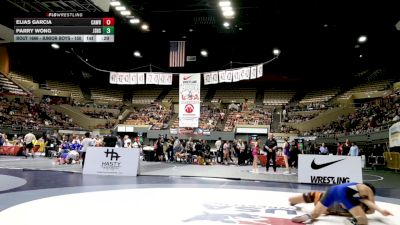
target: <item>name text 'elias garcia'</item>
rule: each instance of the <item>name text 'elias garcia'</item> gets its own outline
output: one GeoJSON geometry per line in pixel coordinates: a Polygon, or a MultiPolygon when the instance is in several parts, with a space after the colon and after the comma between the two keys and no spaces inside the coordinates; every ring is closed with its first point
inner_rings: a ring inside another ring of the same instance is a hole
{"type": "Polygon", "coordinates": [[[48,19],[42,19],[38,20],[32,19],[20,19],[16,20],[15,24],[18,25],[52,25],[52,21],[48,19]]]}

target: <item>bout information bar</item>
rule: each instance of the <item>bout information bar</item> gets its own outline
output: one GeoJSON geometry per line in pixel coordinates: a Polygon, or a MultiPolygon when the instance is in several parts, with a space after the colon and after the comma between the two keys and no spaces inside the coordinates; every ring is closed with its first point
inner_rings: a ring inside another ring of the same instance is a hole
{"type": "Polygon", "coordinates": [[[53,18],[14,18],[14,41],[17,42],[89,42],[114,42],[114,18],[109,17],[99,18],[53,18]]]}

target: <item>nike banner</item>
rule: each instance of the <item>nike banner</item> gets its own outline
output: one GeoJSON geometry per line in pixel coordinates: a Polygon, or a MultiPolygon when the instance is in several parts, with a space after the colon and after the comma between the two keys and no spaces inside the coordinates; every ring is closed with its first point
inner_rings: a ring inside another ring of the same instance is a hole
{"type": "Polygon", "coordinates": [[[344,156],[322,155],[299,155],[298,170],[298,182],[302,183],[323,184],[338,184],[352,182],[357,182],[362,183],[362,168],[361,157],[351,156],[344,156]]]}
{"type": "Polygon", "coordinates": [[[197,128],[199,124],[198,122],[200,117],[200,98],[201,76],[198,72],[197,74],[180,74],[179,77],[179,127],[186,127],[197,128]]]}

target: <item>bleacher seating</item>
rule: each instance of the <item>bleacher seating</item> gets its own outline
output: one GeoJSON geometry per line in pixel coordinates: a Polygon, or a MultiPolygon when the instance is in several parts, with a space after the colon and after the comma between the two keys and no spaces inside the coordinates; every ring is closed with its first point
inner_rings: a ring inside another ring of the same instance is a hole
{"type": "Polygon", "coordinates": [[[47,80],[46,83],[47,83],[47,87],[51,90],[56,90],[61,91],[70,92],[72,98],[77,100],[81,100],[85,98],[84,97],[79,85],[79,84],[74,83],[67,81],[59,81],[47,80]]]}
{"type": "MultiPolygon", "coordinates": [[[[199,125],[198,127],[203,129],[205,130],[214,131],[218,129],[218,127],[217,126],[220,121],[220,116],[219,112],[214,112],[210,109],[205,107],[202,107],[200,116],[199,121],[199,125]]],[[[177,116],[176,120],[174,120],[171,126],[171,128],[178,128],[179,126],[179,119],[177,116]]]]}
{"type": "Polygon", "coordinates": [[[33,77],[31,75],[27,74],[20,73],[16,72],[10,72],[8,76],[13,80],[15,80],[27,82],[34,82],[33,79],[33,77]]]}
{"type": "Polygon", "coordinates": [[[135,104],[150,104],[154,102],[159,96],[163,89],[161,88],[148,88],[150,89],[137,90],[134,94],[132,99],[132,103],[135,104]]]}
{"type": "Polygon", "coordinates": [[[91,94],[91,99],[98,102],[122,102],[123,100],[123,91],[121,90],[114,90],[99,88],[90,88],[91,94]]]}
{"type": "Polygon", "coordinates": [[[250,103],[254,103],[256,95],[256,89],[254,88],[234,88],[230,89],[217,89],[212,100],[212,102],[233,103],[241,103],[245,102],[245,99],[247,99],[249,104],[250,103]]]}
{"type": "Polygon", "coordinates": [[[225,126],[223,131],[230,132],[237,126],[235,125],[270,125],[272,121],[271,119],[272,117],[271,113],[261,110],[247,110],[249,111],[234,112],[230,113],[227,118],[226,121],[225,126]]]}
{"type": "Polygon", "coordinates": [[[265,90],[264,94],[264,98],[263,103],[266,105],[285,105],[289,103],[294,96],[295,95],[295,91],[291,90],[265,90]]]}
{"type": "Polygon", "coordinates": [[[208,92],[208,87],[202,87],[201,90],[200,94],[200,98],[201,102],[204,102],[206,96],[208,92]]]}
{"type": "Polygon", "coordinates": [[[152,125],[151,129],[156,130],[164,129],[168,128],[168,124],[172,116],[172,112],[169,110],[162,110],[158,109],[156,105],[152,105],[147,107],[139,109],[138,111],[134,111],[130,114],[128,118],[124,123],[124,124],[131,125],[152,125]]]}
{"type": "Polygon", "coordinates": [[[169,92],[164,98],[163,101],[166,102],[172,102],[176,103],[179,102],[179,88],[172,88],[169,92]]]}
{"type": "Polygon", "coordinates": [[[390,81],[386,80],[381,80],[383,81],[376,81],[360,84],[351,89],[339,96],[338,97],[337,99],[349,99],[353,94],[358,93],[372,93],[384,90],[390,87],[390,81]]]}
{"type": "Polygon", "coordinates": [[[334,96],[338,94],[339,90],[339,88],[330,88],[332,89],[317,90],[313,90],[307,93],[300,102],[300,104],[318,103],[323,102],[327,102],[333,98],[334,96]]]}
{"type": "Polygon", "coordinates": [[[0,74],[0,91],[3,93],[8,93],[18,95],[27,95],[28,93],[26,92],[21,88],[2,74],[0,74]]]}

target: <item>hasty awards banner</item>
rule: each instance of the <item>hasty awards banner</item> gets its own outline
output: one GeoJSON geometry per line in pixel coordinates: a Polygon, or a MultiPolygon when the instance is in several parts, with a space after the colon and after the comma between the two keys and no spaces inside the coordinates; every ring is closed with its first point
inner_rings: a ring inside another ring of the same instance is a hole
{"type": "Polygon", "coordinates": [[[200,118],[200,99],[201,77],[201,73],[195,73],[193,74],[180,74],[179,77],[179,127],[198,127],[198,118],[200,118]]]}

